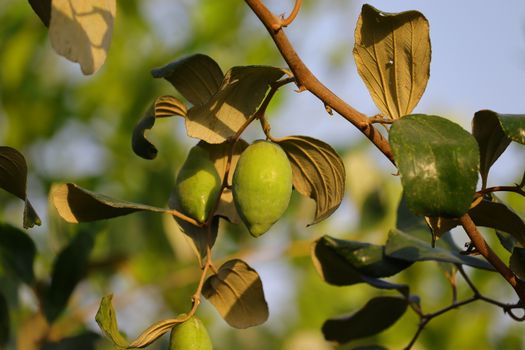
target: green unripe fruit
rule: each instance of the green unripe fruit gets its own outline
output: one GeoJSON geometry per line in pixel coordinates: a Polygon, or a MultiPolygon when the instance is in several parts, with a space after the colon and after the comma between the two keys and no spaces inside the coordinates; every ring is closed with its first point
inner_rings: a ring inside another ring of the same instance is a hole
{"type": "Polygon", "coordinates": [[[175,193],[181,209],[184,213],[200,222],[205,222],[214,206],[217,200],[221,186],[221,179],[213,163],[209,158],[208,152],[197,144],[191,149],[185,162],[180,170],[175,183],[175,193]]]}
{"type": "Polygon", "coordinates": [[[170,339],[170,350],[212,350],[213,348],[209,335],[201,320],[194,316],[184,322],[174,327],[171,332],[170,339]]]}
{"type": "Polygon", "coordinates": [[[258,237],[267,231],[282,215],[288,206],[292,190],[292,170],[287,156],[280,146],[268,141],[257,141],[248,147],[241,155],[236,167],[233,178],[233,195],[237,211],[253,236],[258,237]]]}

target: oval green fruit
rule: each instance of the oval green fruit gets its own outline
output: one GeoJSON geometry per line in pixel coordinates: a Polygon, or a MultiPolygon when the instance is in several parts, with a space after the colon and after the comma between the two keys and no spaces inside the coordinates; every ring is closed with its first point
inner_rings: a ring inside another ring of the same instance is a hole
{"type": "Polygon", "coordinates": [[[282,215],[288,206],[292,190],[292,170],[286,154],[279,145],[268,141],[256,141],[242,153],[236,167],[233,178],[233,196],[237,211],[253,236],[258,237],[267,231],[282,215]]]}
{"type": "Polygon", "coordinates": [[[209,153],[203,148],[196,144],[190,151],[186,160],[178,174],[175,185],[175,194],[181,209],[184,213],[200,222],[205,222],[214,206],[217,200],[221,186],[221,179],[213,163],[209,158],[209,153]]]}
{"type": "Polygon", "coordinates": [[[174,327],[171,332],[170,339],[170,350],[212,350],[213,348],[209,335],[201,320],[194,316],[184,322],[174,327]]]}

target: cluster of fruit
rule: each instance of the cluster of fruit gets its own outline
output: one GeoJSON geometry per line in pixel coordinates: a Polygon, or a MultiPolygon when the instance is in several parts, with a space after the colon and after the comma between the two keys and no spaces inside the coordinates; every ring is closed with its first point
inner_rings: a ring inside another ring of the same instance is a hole
{"type": "MultiPolygon", "coordinates": [[[[283,214],[288,206],[292,190],[292,170],[286,154],[278,144],[268,141],[259,140],[247,147],[242,153],[234,170],[232,189],[235,205],[239,215],[251,234],[257,237],[267,232],[270,228],[283,214]]],[[[204,224],[214,209],[222,190],[222,185],[220,177],[210,157],[209,152],[198,144],[192,148],[176,179],[175,193],[183,213],[204,224]]]]}

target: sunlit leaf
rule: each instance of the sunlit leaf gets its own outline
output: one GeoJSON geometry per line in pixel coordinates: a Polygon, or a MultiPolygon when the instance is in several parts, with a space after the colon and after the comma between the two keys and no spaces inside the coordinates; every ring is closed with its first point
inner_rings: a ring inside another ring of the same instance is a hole
{"type": "Polygon", "coordinates": [[[479,204],[470,210],[469,214],[474,222],[478,226],[489,227],[510,234],[524,246],[525,246],[525,223],[521,217],[503,203],[485,200],[482,200],[479,204]]]}
{"type": "Polygon", "coordinates": [[[33,265],[36,253],[36,248],[32,239],[24,232],[10,225],[0,223],[0,262],[7,273],[21,280],[28,285],[32,285],[34,282],[34,274],[33,265]]]}
{"type": "Polygon", "coordinates": [[[286,153],[291,164],[293,175],[293,186],[298,192],[315,200],[316,202],[316,211],[314,220],[311,224],[317,223],[323,220],[332,214],[339,206],[344,196],[345,188],[345,169],[342,160],[332,147],[322,141],[306,136],[290,136],[279,140],[278,143],[286,153]]]}
{"type": "Polygon", "coordinates": [[[480,152],[480,172],[484,187],[486,186],[488,174],[491,166],[505,150],[511,141],[504,132],[502,128],[496,113],[489,110],[482,110],[477,112],[476,112],[472,121],[472,132],[478,143],[480,152]]]}
{"type": "MultiPolygon", "coordinates": [[[[173,218],[177,223],[184,234],[191,238],[198,257],[203,259],[207,254],[207,250],[208,246],[213,247],[217,237],[219,225],[219,218],[215,216],[212,222],[208,227],[199,227],[185,221],[174,216],[173,218]]],[[[176,210],[181,211],[181,208],[176,196],[172,190],[169,199],[169,207],[176,210]]]]}
{"type": "MultiPolygon", "coordinates": [[[[378,289],[392,289],[397,290],[404,295],[408,296],[408,286],[392,283],[376,278],[368,276],[357,270],[347,259],[326,243],[326,239],[332,239],[326,235],[314,243],[312,251],[312,258],[314,266],[323,279],[328,283],[339,286],[345,286],[360,283],[366,283],[378,289]]],[[[391,273],[395,270],[395,266],[389,266],[388,269],[391,273]]]]}
{"type": "Polygon", "coordinates": [[[173,62],[163,67],[152,70],[152,75],[156,78],[163,78],[169,81],[181,94],[185,98],[192,104],[196,106],[202,105],[209,101],[218,90],[221,85],[224,76],[218,64],[211,57],[201,54],[196,54],[173,62]]]}
{"type": "Polygon", "coordinates": [[[116,12],[116,0],[96,0],[86,1],[52,0],[51,16],[49,26],[49,35],[52,46],[58,54],[73,62],[78,62],[84,75],[94,74],[104,63],[110,46],[113,28],[113,24],[116,12]]]}
{"type": "Polygon", "coordinates": [[[443,262],[466,265],[487,270],[493,270],[493,267],[485,261],[477,258],[466,255],[462,255],[459,251],[453,251],[439,246],[434,247],[429,243],[420,239],[415,235],[406,233],[395,229],[390,231],[387,242],[385,246],[385,253],[387,256],[412,262],[429,260],[443,262]]]}
{"type": "Polygon", "coordinates": [[[510,269],[523,281],[525,281],[525,248],[515,247],[514,246],[510,259],[510,269]]]}
{"type": "Polygon", "coordinates": [[[231,153],[231,163],[229,171],[228,181],[228,185],[231,185],[234,171],[239,158],[242,152],[248,147],[248,143],[244,139],[239,139],[235,144],[235,146],[232,153],[231,143],[227,141],[219,144],[210,144],[203,141],[198,142],[200,145],[209,151],[211,161],[213,161],[218,173],[223,181],[227,167],[227,163],[231,153]]]}
{"type": "Polygon", "coordinates": [[[23,200],[25,203],[23,224],[24,228],[29,228],[35,225],[40,225],[41,221],[28,199],[26,194],[27,180],[27,165],[24,156],[14,148],[4,146],[0,146],[0,188],[1,188],[23,200]]]}
{"type": "Polygon", "coordinates": [[[382,12],[369,5],[364,4],[355,31],[355,45],[353,51],[359,74],[365,83],[374,101],[384,116],[394,119],[410,114],[419,101],[425,89],[429,78],[431,51],[428,20],[418,11],[409,11],[395,14],[382,12]]]}
{"type": "Polygon", "coordinates": [[[2,292],[0,292],[0,347],[6,345],[9,339],[10,327],[10,323],[9,310],[8,306],[7,301],[2,292]]]}
{"type": "Polygon", "coordinates": [[[51,342],[47,342],[43,344],[41,350],[72,350],[70,349],[79,350],[95,350],[97,347],[97,343],[101,336],[93,331],[87,331],[80,334],[74,336],[63,338],[58,341],[51,342]]]}
{"type": "Polygon", "coordinates": [[[52,0],[29,0],[29,2],[34,11],[38,16],[46,27],[50,26],[49,25],[51,12],[51,4],[52,0]]]}
{"type": "Polygon", "coordinates": [[[163,96],[158,97],[139,122],[134,129],[132,137],[132,148],[135,153],[141,157],[147,159],[154,159],[158,152],[156,148],[145,136],[145,131],[150,129],[154,126],[156,118],[161,118],[175,116],[186,116],[187,108],[183,102],[172,96],[163,96]]]}
{"type": "Polygon", "coordinates": [[[54,262],[51,277],[51,283],[46,291],[44,299],[44,312],[48,321],[51,323],[59,316],[66,307],[70,296],[73,292],[77,284],[85,277],[88,267],[89,257],[95,242],[94,236],[95,232],[88,231],[84,229],[80,231],[64,249],[59,253],[54,262]]]}
{"type": "Polygon", "coordinates": [[[104,195],[89,191],[71,183],[54,185],[51,191],[51,196],[53,203],[61,217],[68,222],[75,223],[93,221],[116,217],[125,215],[139,211],[147,211],[163,213],[171,213],[166,209],[114,199],[104,195]]]}
{"type": "Polygon", "coordinates": [[[155,323],[142,332],[132,343],[129,343],[119,331],[115,311],[112,304],[113,295],[108,295],[102,298],[100,305],[95,318],[100,328],[104,333],[113,343],[117,347],[127,349],[143,348],[152,343],[176,325],[183,322],[187,318],[185,315],[181,315],[174,319],[163,320],[155,323]]]}
{"type": "Polygon", "coordinates": [[[396,121],[391,127],[389,138],[393,151],[395,160],[401,176],[401,180],[409,209],[418,215],[433,217],[459,217],[468,211],[474,194],[478,178],[479,154],[477,143],[473,136],[456,124],[444,118],[428,115],[410,115],[396,121]]]}
{"type": "Polygon", "coordinates": [[[400,297],[384,296],[371,299],[365,306],[356,312],[349,316],[336,319],[329,319],[323,324],[322,331],[326,340],[330,341],[334,341],[340,344],[346,343],[352,340],[368,337],[376,334],[392,326],[406,311],[408,304],[406,299],[400,297]]]}
{"type": "Polygon", "coordinates": [[[188,136],[200,139],[212,144],[221,143],[234,136],[256,110],[263,100],[272,83],[280,79],[285,73],[284,69],[266,66],[243,66],[233,68],[227,72],[218,91],[204,104],[196,105],[189,110],[186,120],[186,128],[188,136]]]}
{"type": "Polygon", "coordinates": [[[218,273],[211,276],[205,282],[202,293],[216,308],[221,315],[230,326],[243,329],[261,324],[265,322],[269,316],[268,307],[264,295],[262,283],[256,271],[243,261],[238,259],[226,261],[219,269],[218,273]]]}

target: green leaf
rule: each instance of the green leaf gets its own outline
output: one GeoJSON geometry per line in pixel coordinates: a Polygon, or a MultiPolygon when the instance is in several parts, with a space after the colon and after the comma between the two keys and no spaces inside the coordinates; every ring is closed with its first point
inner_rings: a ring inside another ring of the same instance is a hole
{"type": "Polygon", "coordinates": [[[485,189],[490,168],[499,157],[505,150],[511,141],[504,132],[498,118],[497,113],[489,110],[482,110],[475,113],[472,123],[472,133],[478,142],[480,153],[480,172],[483,183],[483,187],[485,189]]]}
{"type": "Polygon", "coordinates": [[[523,246],[525,246],[525,223],[521,217],[504,204],[499,202],[484,200],[482,200],[478,205],[472,208],[469,212],[469,214],[476,225],[491,228],[511,234],[523,246]]]}
{"type": "Polygon", "coordinates": [[[345,170],[344,165],[341,159],[334,149],[329,145],[319,140],[305,136],[289,136],[279,140],[278,143],[286,153],[292,167],[293,177],[293,186],[298,192],[315,200],[316,202],[316,210],[315,217],[311,225],[320,222],[332,214],[339,206],[344,196],[345,190],[345,170]]]}
{"type": "Polygon", "coordinates": [[[521,144],[525,144],[525,115],[505,114],[498,114],[498,117],[503,129],[506,134],[512,141],[517,142],[521,144]]]}
{"type": "MultiPolygon", "coordinates": [[[[402,294],[408,296],[409,287],[405,285],[396,284],[388,282],[366,275],[361,272],[351,263],[335,249],[328,243],[334,239],[328,236],[324,236],[314,243],[312,251],[312,258],[314,266],[320,275],[327,283],[339,286],[346,286],[361,283],[366,283],[378,289],[393,289],[397,290],[402,294]]],[[[389,266],[387,262],[381,269],[382,263],[376,263],[376,271],[387,272],[391,274],[397,269],[402,268],[395,263],[389,266]]],[[[410,264],[404,264],[407,266],[410,264]]]]}
{"type": "Polygon", "coordinates": [[[58,341],[54,342],[48,342],[43,344],[41,350],[69,350],[73,349],[78,350],[95,350],[98,340],[101,339],[100,335],[91,331],[87,331],[71,337],[62,338],[58,341]]]}
{"type": "Polygon", "coordinates": [[[6,298],[4,296],[0,291],[0,347],[6,345],[9,339],[10,329],[10,325],[9,310],[6,298]]]}
{"type": "Polygon", "coordinates": [[[34,277],[33,266],[36,253],[35,245],[32,239],[24,232],[10,225],[0,223],[0,261],[8,273],[21,280],[28,285],[32,285],[35,279],[34,277]]]}
{"type": "Polygon", "coordinates": [[[510,269],[523,281],[525,281],[525,248],[515,247],[514,246],[510,259],[510,269]]]}
{"type": "Polygon", "coordinates": [[[88,75],[93,74],[104,64],[111,41],[114,20],[116,13],[116,0],[94,1],[84,1],[52,0],[51,14],[49,24],[49,34],[51,45],[58,54],[73,62],[78,62],[84,75],[88,75]]]}
{"type": "Polygon", "coordinates": [[[23,200],[25,203],[23,223],[24,228],[29,228],[35,225],[40,225],[41,221],[28,199],[26,194],[27,180],[27,165],[24,156],[14,148],[4,146],[0,146],[0,188],[1,188],[23,200]]]}
{"type": "Polygon", "coordinates": [[[46,27],[49,27],[50,18],[51,14],[51,0],[29,0],[29,2],[33,10],[38,16],[46,27]]]}
{"type": "Polygon", "coordinates": [[[406,299],[400,297],[384,296],[371,299],[365,306],[356,312],[349,316],[336,319],[329,319],[323,324],[322,331],[326,340],[343,344],[353,340],[368,337],[377,334],[393,325],[406,311],[408,304],[406,299]]]}
{"type": "Polygon", "coordinates": [[[492,271],[493,267],[485,261],[469,256],[460,254],[459,251],[454,251],[447,249],[443,246],[439,247],[432,247],[431,244],[420,239],[414,235],[405,233],[399,230],[395,229],[390,231],[387,242],[385,246],[385,254],[390,257],[412,262],[421,261],[436,261],[457,264],[462,264],[478,268],[492,271]]]}
{"type": "Polygon", "coordinates": [[[220,267],[218,272],[207,279],[203,287],[202,293],[206,299],[212,303],[221,315],[230,326],[243,329],[261,324],[267,320],[269,315],[268,306],[265,299],[261,281],[257,272],[253,269],[244,261],[238,259],[234,259],[226,262],[220,267]]]}
{"type": "MultiPolygon", "coordinates": [[[[322,245],[327,249],[331,250],[330,255],[334,253],[341,257],[357,271],[363,275],[376,278],[387,277],[394,275],[405,269],[411,265],[411,263],[401,260],[385,256],[384,251],[384,246],[362,242],[336,239],[326,235],[317,240],[316,245],[322,245]]],[[[321,249],[318,251],[322,254],[328,250],[321,249]]]]}
{"type": "Polygon", "coordinates": [[[270,85],[278,80],[287,72],[283,69],[266,66],[245,66],[241,67],[234,67],[227,72],[218,91],[208,100],[202,104],[196,105],[189,110],[186,120],[186,128],[188,136],[200,139],[212,144],[221,143],[236,134],[261,103],[270,87],[270,85]]]}
{"type": "Polygon", "coordinates": [[[121,216],[140,211],[146,211],[171,214],[170,210],[116,199],[84,189],[71,183],[65,184],[57,184],[52,187],[51,192],[51,196],[53,203],[61,217],[68,222],[73,223],[86,222],[99,220],[121,216]]]}
{"type": "Polygon", "coordinates": [[[410,115],[396,121],[391,127],[389,137],[395,160],[398,166],[404,191],[409,209],[417,215],[448,218],[459,217],[468,211],[475,192],[475,188],[478,180],[479,154],[477,143],[473,136],[456,124],[442,117],[427,115],[410,115]]]}
{"type": "Polygon", "coordinates": [[[364,4],[355,31],[355,43],[353,52],[359,74],[366,85],[375,103],[383,115],[392,119],[398,119],[412,112],[425,90],[430,74],[430,66],[431,50],[428,21],[422,14],[416,11],[408,11],[395,14],[382,12],[369,5],[364,4]]]}
{"type": "Polygon", "coordinates": [[[203,105],[211,99],[218,91],[224,76],[220,67],[213,59],[208,56],[201,54],[196,54],[173,62],[163,67],[151,70],[154,78],[163,78],[170,82],[189,102],[195,106],[203,105]]]}
{"type": "Polygon", "coordinates": [[[135,127],[132,136],[132,149],[137,155],[145,159],[154,159],[158,152],[156,148],[144,135],[146,130],[152,129],[157,118],[162,118],[174,116],[179,116],[186,117],[187,109],[184,103],[172,96],[162,96],[158,97],[139,122],[135,127]]]}
{"type": "Polygon", "coordinates": [[[59,253],[54,262],[51,277],[51,282],[45,293],[44,304],[44,312],[49,323],[53,323],[66,307],[69,299],[76,286],[87,274],[89,259],[90,254],[94,246],[95,241],[94,232],[85,229],[79,231],[67,246],[59,253]]]}

